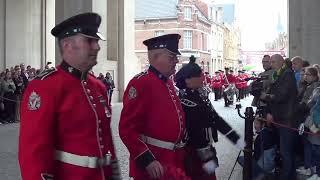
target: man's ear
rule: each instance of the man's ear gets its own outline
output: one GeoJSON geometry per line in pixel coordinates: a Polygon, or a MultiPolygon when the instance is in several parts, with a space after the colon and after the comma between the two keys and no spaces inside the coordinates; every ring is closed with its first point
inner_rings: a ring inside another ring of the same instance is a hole
{"type": "Polygon", "coordinates": [[[189,78],[187,78],[184,80],[187,87],[189,87],[190,83],[191,83],[191,79],[189,78]]]}

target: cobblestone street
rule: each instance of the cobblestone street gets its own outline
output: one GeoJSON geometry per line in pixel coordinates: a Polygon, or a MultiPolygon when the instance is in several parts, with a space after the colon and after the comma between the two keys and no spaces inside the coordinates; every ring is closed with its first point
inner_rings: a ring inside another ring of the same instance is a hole
{"type": "MultiPolygon", "coordinates": [[[[14,124],[0,125],[0,140],[1,144],[0,149],[0,180],[14,180],[21,179],[17,160],[17,149],[19,129],[19,124],[14,124]]],[[[223,136],[219,136],[219,142],[215,145],[217,149],[219,160],[220,166],[217,170],[217,176],[219,180],[227,180],[231,171],[239,151],[227,140],[223,136]]],[[[114,137],[115,142],[123,176],[124,179],[128,179],[128,154],[127,150],[119,138],[118,134],[117,127],[122,106],[121,102],[113,105],[113,121],[112,125],[114,137]]],[[[244,120],[239,117],[235,109],[235,105],[228,107],[229,108],[224,107],[223,99],[218,101],[213,101],[213,105],[221,116],[225,118],[228,123],[238,132],[243,135],[244,125],[244,120]]],[[[236,180],[242,179],[242,171],[239,165],[237,165],[231,179],[236,180]]],[[[252,98],[248,98],[242,101],[242,111],[244,111],[245,107],[250,105],[252,98]]]]}

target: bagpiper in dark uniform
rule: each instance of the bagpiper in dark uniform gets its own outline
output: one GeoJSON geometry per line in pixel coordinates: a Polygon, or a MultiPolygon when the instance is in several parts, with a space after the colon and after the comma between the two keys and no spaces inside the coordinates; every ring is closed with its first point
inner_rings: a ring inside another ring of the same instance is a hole
{"type": "Polygon", "coordinates": [[[182,68],[176,75],[176,85],[180,90],[179,96],[186,116],[186,125],[188,137],[187,142],[186,167],[187,175],[192,177],[193,180],[199,179],[200,180],[215,180],[215,170],[218,166],[218,160],[216,155],[216,151],[212,143],[218,141],[217,131],[219,131],[229,139],[234,144],[240,148],[244,148],[244,142],[240,137],[218,114],[213,107],[208,97],[206,92],[203,92],[202,84],[203,78],[200,67],[195,62],[190,62],[182,68]]]}

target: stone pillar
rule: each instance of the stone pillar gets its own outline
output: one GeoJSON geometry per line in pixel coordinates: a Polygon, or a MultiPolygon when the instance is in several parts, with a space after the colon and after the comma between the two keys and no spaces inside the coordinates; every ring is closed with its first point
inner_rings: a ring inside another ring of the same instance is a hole
{"type": "Polygon", "coordinates": [[[119,17],[121,18],[119,26],[121,28],[119,32],[120,40],[119,47],[120,57],[118,66],[119,68],[119,77],[121,77],[119,83],[122,83],[119,90],[120,92],[120,102],[122,99],[123,93],[128,83],[137,73],[141,72],[141,63],[137,57],[134,50],[135,50],[135,10],[135,0],[129,0],[131,1],[124,0],[120,0],[121,4],[119,12],[119,17]]]}
{"type": "Polygon", "coordinates": [[[6,0],[0,0],[0,71],[6,67],[5,62],[5,57],[6,57],[5,53],[6,45],[5,47],[6,42],[6,38],[5,34],[6,34],[5,30],[6,30],[5,26],[6,22],[6,0]]]}
{"type": "Polygon", "coordinates": [[[293,57],[298,55],[303,57],[304,59],[309,61],[311,64],[315,63],[319,63],[320,55],[319,47],[320,45],[320,35],[319,37],[320,29],[320,12],[317,10],[320,6],[320,1],[316,0],[300,1],[302,0],[288,0],[289,14],[289,57],[293,57]]]}
{"type": "Polygon", "coordinates": [[[42,12],[41,5],[41,0],[19,1],[21,0],[2,0],[1,2],[3,6],[1,12],[4,16],[1,16],[4,28],[1,28],[4,36],[3,40],[4,44],[2,50],[2,60],[3,68],[8,68],[15,65],[22,63],[22,62],[35,68],[41,68],[41,26],[41,16],[42,12]]]}
{"type": "MultiPolygon", "coordinates": [[[[55,0],[55,24],[57,24],[70,17],[80,13],[88,12],[92,12],[92,0],[55,0]]],[[[55,63],[58,64],[61,62],[61,58],[59,50],[58,44],[56,41],[55,55],[55,63]]]]}
{"type": "Polygon", "coordinates": [[[55,55],[55,40],[54,36],[51,35],[51,30],[55,25],[55,0],[43,0],[43,12],[45,12],[45,18],[43,18],[43,30],[42,32],[44,37],[43,38],[43,43],[45,50],[44,54],[43,55],[45,59],[44,63],[48,62],[52,62],[52,66],[55,66],[55,60],[56,62],[55,55]]]}
{"type": "Polygon", "coordinates": [[[108,63],[112,66],[110,70],[114,73],[115,80],[117,81],[116,84],[117,93],[119,94],[119,101],[122,101],[122,96],[127,84],[132,77],[139,72],[141,67],[140,63],[136,57],[134,51],[135,40],[134,29],[135,29],[134,18],[135,17],[134,10],[135,1],[133,0],[128,1],[122,0],[108,0],[107,11],[108,16],[107,35],[107,41],[108,63]],[[112,71],[112,67],[116,67],[116,71],[112,71]]]}
{"type": "Polygon", "coordinates": [[[135,5],[135,1],[133,0],[128,1],[124,0],[108,0],[107,3],[107,57],[108,60],[107,63],[108,70],[113,76],[115,81],[116,89],[114,96],[113,101],[122,101],[123,93],[125,89],[127,84],[132,77],[139,72],[141,66],[134,52],[135,38],[135,24],[134,19],[135,15],[134,10],[135,5]],[[117,99],[114,98],[117,97],[117,99]]]}

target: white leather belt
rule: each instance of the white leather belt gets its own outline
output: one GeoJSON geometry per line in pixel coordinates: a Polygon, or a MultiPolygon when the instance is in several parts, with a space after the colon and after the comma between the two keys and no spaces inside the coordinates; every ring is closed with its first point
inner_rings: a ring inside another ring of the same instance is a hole
{"type": "Polygon", "coordinates": [[[174,150],[182,148],[185,146],[185,143],[175,143],[164,141],[150,137],[143,135],[141,135],[141,140],[147,144],[148,144],[158,147],[170,150],[174,150]]]}
{"type": "Polygon", "coordinates": [[[110,165],[111,163],[111,153],[108,153],[102,158],[95,157],[85,156],[78,155],[62,151],[56,150],[55,155],[55,159],[57,160],[65,163],[83,167],[92,168],[97,168],[110,165]]]}

